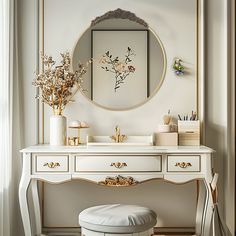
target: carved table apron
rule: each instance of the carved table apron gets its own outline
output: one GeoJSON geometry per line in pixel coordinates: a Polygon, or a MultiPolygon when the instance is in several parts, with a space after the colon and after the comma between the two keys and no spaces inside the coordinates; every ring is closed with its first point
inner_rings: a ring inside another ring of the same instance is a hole
{"type": "Polygon", "coordinates": [[[19,198],[22,218],[25,232],[25,236],[41,235],[42,231],[37,181],[46,181],[52,183],[61,183],[77,179],[84,179],[99,184],[111,186],[130,186],[154,179],[163,179],[175,183],[185,183],[194,180],[200,180],[199,192],[196,219],[196,235],[209,236],[211,219],[213,208],[213,202],[210,184],[213,178],[212,167],[212,156],[213,150],[204,146],[189,147],[185,146],[166,147],[152,146],[132,146],[128,147],[120,146],[89,147],[85,146],[73,147],[66,146],[54,147],[47,145],[37,145],[22,150],[23,156],[23,167],[19,190],[19,198]],[[30,185],[32,190],[35,217],[36,233],[33,233],[29,210],[27,192],[30,185]]]}

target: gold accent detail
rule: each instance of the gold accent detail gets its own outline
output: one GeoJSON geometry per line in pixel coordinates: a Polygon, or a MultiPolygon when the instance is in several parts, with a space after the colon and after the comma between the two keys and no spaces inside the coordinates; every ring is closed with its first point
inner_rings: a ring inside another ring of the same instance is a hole
{"type": "Polygon", "coordinates": [[[89,128],[89,126],[83,126],[85,127],[81,126],[74,126],[76,127],[72,126],[69,126],[69,128],[74,129],[78,129],[78,136],[76,137],[68,137],[68,145],[71,146],[79,146],[81,143],[82,145],[81,141],[81,137],[80,133],[81,129],[89,128]]]}
{"type": "Polygon", "coordinates": [[[48,162],[50,163],[46,163],[42,166],[48,166],[50,168],[55,168],[60,166],[60,163],[56,162],[48,162]]]}
{"type": "Polygon", "coordinates": [[[118,125],[115,127],[115,135],[113,135],[109,138],[113,139],[116,143],[122,143],[126,138],[127,140],[127,136],[125,135],[121,135],[120,133],[120,129],[118,125]]]}
{"type": "Polygon", "coordinates": [[[64,108],[60,107],[58,108],[53,108],[53,114],[56,115],[62,115],[63,109],[64,108]]]}
{"type": "MultiPolygon", "coordinates": [[[[41,25],[41,32],[42,36],[41,41],[41,47],[43,48],[40,48],[41,53],[44,55],[45,47],[45,40],[44,42],[45,36],[45,30],[44,32],[45,24],[45,11],[44,13],[45,4],[44,0],[42,0],[41,3],[42,14],[41,19],[42,20],[41,25]]],[[[41,115],[42,123],[42,144],[44,144],[45,140],[45,121],[44,119],[45,107],[43,102],[41,102],[42,116],[41,115]]],[[[43,59],[44,58],[40,57],[40,53],[38,52],[36,53],[39,53],[39,60],[41,60],[41,70],[42,74],[44,72],[44,68],[43,59]]],[[[40,6],[39,7],[39,16],[40,14],[40,6]]],[[[39,43],[40,42],[38,38],[38,45],[39,43]]],[[[38,4],[40,5],[40,3],[38,4]]],[[[40,32],[39,33],[40,35],[40,32]]]]}
{"type": "Polygon", "coordinates": [[[133,178],[129,176],[128,177],[124,177],[119,175],[115,177],[108,177],[103,181],[98,182],[98,184],[108,186],[132,186],[138,184],[139,182],[134,180],[133,178]]]}
{"type": "Polygon", "coordinates": [[[68,145],[71,146],[78,146],[80,143],[80,137],[68,137],[68,145]]]}
{"type": "Polygon", "coordinates": [[[122,164],[121,162],[117,162],[115,163],[111,163],[110,166],[114,166],[114,167],[119,169],[128,165],[124,162],[122,164]]]}
{"type": "Polygon", "coordinates": [[[175,164],[175,166],[179,166],[181,168],[186,168],[190,166],[191,166],[193,165],[189,162],[178,162],[175,164]]]}

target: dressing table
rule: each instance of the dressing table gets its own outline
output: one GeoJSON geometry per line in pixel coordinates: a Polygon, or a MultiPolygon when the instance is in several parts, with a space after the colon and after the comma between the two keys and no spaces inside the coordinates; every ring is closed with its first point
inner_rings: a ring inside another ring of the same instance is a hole
{"type": "Polygon", "coordinates": [[[64,146],[54,147],[47,145],[37,145],[26,148],[21,151],[23,155],[23,167],[19,190],[20,205],[24,228],[25,232],[25,236],[33,236],[32,229],[32,223],[30,217],[30,212],[27,193],[30,186],[32,188],[33,202],[35,215],[36,229],[36,235],[42,235],[40,207],[38,192],[38,181],[43,181],[55,184],[59,184],[77,179],[81,179],[94,182],[96,184],[111,186],[131,186],[147,181],[155,179],[162,179],[176,184],[180,184],[195,180],[199,180],[199,192],[196,217],[196,235],[207,236],[210,234],[210,227],[213,202],[210,184],[213,178],[212,167],[212,156],[213,150],[204,146],[177,146],[173,147],[155,146],[82,146],[76,147],[64,146]]]}
{"type": "MultiPolygon", "coordinates": [[[[127,11],[127,2],[120,4],[121,9],[111,1],[105,1],[99,4],[101,8],[92,8],[85,14],[89,17],[84,19],[88,26],[86,29],[78,25],[85,10],[77,0],[72,4],[54,0],[48,1],[36,0],[38,7],[36,14],[35,27],[36,48],[35,56],[42,52],[54,55],[63,50],[71,49],[72,65],[74,69],[80,61],[84,62],[88,57],[97,59],[91,64],[90,71],[84,75],[83,90],[72,98],[74,102],[69,104],[67,110],[68,119],[78,117],[88,121],[90,127],[95,127],[92,133],[102,134],[110,131],[114,121],[129,129],[127,133],[151,133],[156,131],[156,126],[165,112],[170,108],[176,118],[178,112],[185,114],[196,110],[200,121],[204,121],[204,19],[203,0],[174,2],[167,1],[147,2],[141,6],[135,3],[130,5],[133,12],[127,11]],[[119,57],[121,61],[126,55],[126,50],[131,47],[135,54],[135,60],[132,56],[129,66],[129,74],[120,87],[114,86],[116,79],[109,70],[104,70],[105,66],[109,66],[107,58],[119,57]],[[186,73],[182,76],[177,76],[174,71],[170,69],[174,59],[178,54],[186,63],[186,73]],[[108,11],[100,16],[102,7],[108,11]],[[63,14],[65,20],[58,21],[63,14]],[[90,105],[86,103],[84,97],[90,101],[90,105]],[[78,105],[76,101],[81,101],[83,106],[78,105]],[[68,41],[62,40],[65,36],[65,31],[68,41]],[[143,13],[143,18],[138,17],[139,13],[143,13]],[[180,31],[175,22],[184,30],[180,31]],[[143,105],[150,100],[147,108],[143,105]],[[102,60],[106,64],[95,63],[102,60]],[[110,36],[112,40],[104,42],[110,36]],[[133,109],[131,112],[120,112],[133,109]],[[146,20],[150,20],[151,28],[146,20]],[[183,14],[183,8],[188,14],[183,14]],[[126,41],[119,46],[122,40],[126,41]],[[127,39],[132,39],[128,44],[127,39]]],[[[42,235],[41,212],[38,190],[38,181],[42,181],[57,184],[81,179],[102,185],[131,187],[155,179],[160,179],[177,184],[183,184],[197,179],[199,188],[196,221],[196,235],[209,236],[213,202],[210,184],[213,178],[212,165],[212,156],[213,150],[204,146],[133,146],[81,146],[76,147],[64,146],[35,145],[22,150],[23,162],[23,168],[19,191],[20,206],[26,236],[42,235]],[[35,217],[30,218],[27,192],[30,187],[32,192],[35,217]],[[32,233],[32,219],[35,219],[36,233],[32,233]]],[[[43,105],[37,107],[37,141],[44,143],[49,136],[49,108],[43,105]]],[[[35,68],[36,72],[41,71],[40,58],[35,68]]],[[[91,7],[95,3],[89,0],[91,7]]]]}

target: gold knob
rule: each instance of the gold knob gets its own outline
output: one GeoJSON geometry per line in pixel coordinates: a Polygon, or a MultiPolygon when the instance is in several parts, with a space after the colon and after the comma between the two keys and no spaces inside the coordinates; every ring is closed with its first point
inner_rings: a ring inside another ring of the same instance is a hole
{"type": "Polygon", "coordinates": [[[44,166],[48,166],[50,168],[55,168],[60,166],[61,165],[57,162],[48,162],[50,163],[45,163],[44,166]]]}
{"type": "Polygon", "coordinates": [[[193,165],[189,162],[178,162],[174,165],[177,166],[179,166],[181,168],[186,168],[191,166],[193,165]]]}
{"type": "Polygon", "coordinates": [[[110,166],[114,166],[114,167],[119,169],[128,165],[124,162],[122,164],[121,162],[117,162],[115,163],[111,163],[110,166]]]}

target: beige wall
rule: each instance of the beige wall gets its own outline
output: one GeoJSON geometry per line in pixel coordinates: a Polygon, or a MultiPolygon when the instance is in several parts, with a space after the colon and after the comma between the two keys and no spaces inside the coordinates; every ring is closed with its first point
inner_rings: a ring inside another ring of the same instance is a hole
{"type": "MultiPolygon", "coordinates": [[[[160,89],[151,100],[138,108],[126,111],[112,111],[103,109],[92,104],[79,93],[74,97],[75,102],[67,106],[65,113],[69,121],[73,119],[87,120],[91,128],[87,131],[91,135],[109,135],[114,132],[115,125],[119,124],[121,131],[129,135],[147,135],[157,131],[158,123],[162,123],[162,116],[170,109],[175,116],[179,113],[185,114],[195,110],[195,91],[196,77],[195,70],[196,50],[195,46],[196,6],[196,0],[178,0],[178,4],[175,0],[149,0],[141,1],[134,0],[124,1],[118,0],[114,1],[106,0],[88,0],[82,4],[76,0],[70,0],[70,4],[65,4],[65,0],[45,0],[45,52],[51,55],[58,60],[60,51],[72,50],[78,38],[89,25],[92,19],[112,9],[122,8],[134,12],[140,17],[149,23],[150,27],[156,32],[162,41],[167,55],[167,67],[166,76],[160,89]],[[173,60],[177,55],[187,62],[189,73],[182,78],[176,78],[171,67],[173,60]],[[91,4],[99,6],[91,9],[84,14],[85,9],[90,8],[91,4]],[[186,29],[179,33],[180,26],[186,29]],[[62,14],[63,18],[59,19],[62,14]]],[[[192,183],[185,186],[177,186],[160,181],[138,187],[130,191],[120,188],[118,192],[113,190],[107,194],[101,194],[102,188],[79,181],[61,186],[47,186],[45,193],[45,225],[50,226],[77,226],[77,214],[85,208],[94,205],[117,201],[148,206],[158,212],[158,226],[166,227],[171,226],[179,227],[183,226],[190,227],[194,225],[194,215],[196,203],[196,184],[192,183]],[[79,198],[82,194],[82,188],[96,196],[89,201],[85,198],[79,198]],[[56,209],[52,207],[56,198],[65,204],[56,209]],[[144,191],[148,197],[138,198],[136,196],[143,196],[144,191]],[[176,219],[176,215],[182,216],[176,219]],[[64,215],[58,214],[63,211],[64,215]]],[[[48,142],[49,118],[52,109],[45,105],[45,142],[48,142]]]]}
{"type": "MultiPolygon", "coordinates": [[[[226,34],[227,24],[227,16],[226,1],[220,0],[208,0],[206,11],[207,34],[206,49],[206,67],[207,71],[206,76],[206,143],[217,151],[215,161],[215,165],[220,174],[220,197],[221,203],[226,202],[228,204],[220,204],[223,206],[228,225],[233,233],[234,228],[233,203],[232,186],[228,186],[228,171],[229,161],[232,157],[227,154],[227,97],[227,44],[227,38],[226,34]]],[[[30,0],[20,0],[19,5],[19,49],[20,75],[23,89],[22,96],[23,104],[22,111],[24,115],[24,127],[25,134],[24,145],[27,146],[35,143],[35,109],[34,90],[31,84],[34,77],[35,45],[35,37],[34,18],[35,8],[34,1],[30,0]]],[[[168,226],[168,219],[172,222],[177,218],[178,220],[175,226],[185,226],[193,224],[195,187],[190,184],[183,189],[175,187],[175,194],[178,198],[179,209],[175,208],[175,213],[182,210],[186,201],[190,210],[188,210],[182,213],[180,219],[170,209],[170,213],[165,214],[167,204],[163,210],[159,207],[162,215],[164,212],[164,217],[159,219],[160,223],[168,226]],[[190,199],[186,198],[186,194],[190,194],[190,199]],[[183,195],[179,194],[184,191],[183,195]]],[[[175,198],[172,199],[173,193],[172,191],[173,187],[158,181],[155,191],[153,186],[143,186],[150,191],[154,190],[158,197],[159,193],[163,199],[167,198],[167,203],[175,202],[175,198]]],[[[88,192],[93,189],[89,184],[86,186],[84,182],[79,183],[81,188],[85,188],[88,192]]],[[[79,191],[73,196],[68,196],[70,200],[72,198],[77,202],[80,196],[79,191]]],[[[76,188],[76,182],[64,187],[71,189],[76,188]]],[[[144,204],[149,205],[153,198],[148,198],[144,204]]],[[[51,189],[57,194],[61,191],[55,187],[51,189]]],[[[80,109],[87,110],[84,103],[80,109]]],[[[116,115],[116,119],[120,119],[120,115],[116,115]]],[[[67,196],[59,196],[65,199],[67,196]]],[[[54,221],[50,217],[49,222],[54,221]]],[[[124,193],[128,195],[133,193],[124,193]]]]}

